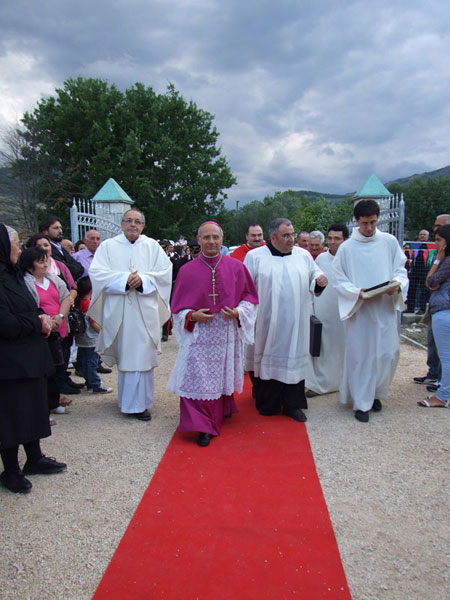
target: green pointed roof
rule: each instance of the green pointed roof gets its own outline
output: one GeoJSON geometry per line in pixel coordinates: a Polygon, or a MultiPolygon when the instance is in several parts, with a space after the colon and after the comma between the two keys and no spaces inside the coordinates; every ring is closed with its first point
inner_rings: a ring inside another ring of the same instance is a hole
{"type": "Polygon", "coordinates": [[[102,187],[95,195],[92,199],[92,201],[97,202],[125,202],[131,204],[135,203],[113,178],[109,178],[108,180],[102,187]]]}
{"type": "Polygon", "coordinates": [[[373,172],[366,181],[360,190],[354,194],[353,199],[363,198],[381,198],[393,195],[389,191],[378,178],[373,172]]]}

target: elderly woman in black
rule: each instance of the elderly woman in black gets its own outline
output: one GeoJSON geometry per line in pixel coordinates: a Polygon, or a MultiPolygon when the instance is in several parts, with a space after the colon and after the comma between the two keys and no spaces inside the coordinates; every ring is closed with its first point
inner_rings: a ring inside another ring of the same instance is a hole
{"type": "Polygon", "coordinates": [[[18,234],[11,228],[0,223],[0,384],[2,393],[0,399],[0,453],[5,470],[0,476],[1,484],[11,491],[25,493],[31,490],[32,484],[24,475],[57,473],[65,469],[66,465],[42,454],[40,447],[40,439],[51,435],[48,414],[46,377],[53,372],[52,360],[44,336],[51,332],[51,323],[48,315],[39,314],[34,300],[28,291],[16,265],[20,252],[18,234]],[[18,447],[22,443],[28,458],[21,472],[18,460],[18,447]]]}

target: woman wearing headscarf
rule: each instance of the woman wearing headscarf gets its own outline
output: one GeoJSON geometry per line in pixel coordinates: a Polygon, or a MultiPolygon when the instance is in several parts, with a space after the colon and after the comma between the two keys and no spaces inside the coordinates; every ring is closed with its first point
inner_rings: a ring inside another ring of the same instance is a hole
{"type": "Polygon", "coordinates": [[[12,492],[28,493],[33,485],[24,475],[57,473],[65,469],[66,465],[42,454],[40,446],[40,439],[51,435],[48,415],[47,392],[47,376],[53,372],[52,360],[44,336],[49,335],[51,328],[49,315],[39,314],[36,304],[26,287],[23,278],[16,265],[20,252],[19,239],[17,233],[10,227],[0,224],[0,383],[2,392],[0,400],[0,455],[5,469],[0,476],[1,484],[12,492]],[[22,471],[18,461],[18,446],[23,444],[27,459],[22,471]]]}

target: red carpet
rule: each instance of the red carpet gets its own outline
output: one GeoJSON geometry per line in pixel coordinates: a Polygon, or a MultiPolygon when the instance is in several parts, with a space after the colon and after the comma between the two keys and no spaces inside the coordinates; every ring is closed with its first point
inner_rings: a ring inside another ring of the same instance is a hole
{"type": "Polygon", "coordinates": [[[305,425],[282,416],[262,417],[256,412],[248,384],[237,402],[240,412],[224,422],[221,436],[213,440],[208,448],[197,447],[195,434],[175,434],[93,598],[193,600],[275,599],[300,598],[304,600],[329,599],[349,599],[350,595],[329,516],[315,468],[305,425]]]}

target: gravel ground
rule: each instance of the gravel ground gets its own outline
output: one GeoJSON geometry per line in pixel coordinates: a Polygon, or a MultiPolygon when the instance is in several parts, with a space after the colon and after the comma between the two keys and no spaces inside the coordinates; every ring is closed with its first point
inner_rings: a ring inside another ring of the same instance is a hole
{"type": "MultiPolygon", "coordinates": [[[[448,411],[427,410],[416,407],[416,401],[424,397],[425,388],[412,383],[412,376],[425,374],[425,351],[402,342],[400,363],[391,391],[391,397],[381,413],[371,416],[369,424],[357,423],[350,408],[339,405],[336,393],[310,400],[307,426],[313,452],[352,594],[354,600],[443,600],[450,596],[450,575],[449,571],[450,527],[448,516],[450,497],[448,411]]],[[[4,600],[60,600],[82,600],[91,598],[176,428],[178,421],[178,400],[164,387],[176,354],[176,342],[172,336],[164,346],[160,367],[156,370],[153,421],[144,423],[122,416],[117,409],[115,393],[100,397],[85,393],[75,397],[69,415],[57,415],[52,437],[42,442],[44,452],[68,463],[68,469],[64,474],[31,477],[34,486],[30,495],[20,496],[0,488],[2,545],[0,564],[0,597],[4,600]]],[[[104,377],[104,382],[116,389],[115,374],[104,377]]]]}

